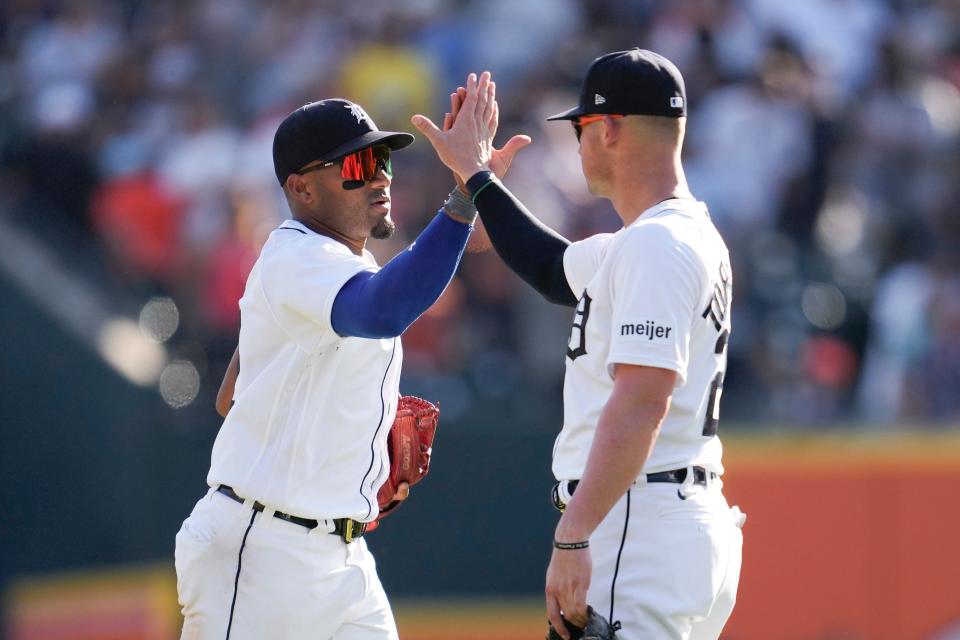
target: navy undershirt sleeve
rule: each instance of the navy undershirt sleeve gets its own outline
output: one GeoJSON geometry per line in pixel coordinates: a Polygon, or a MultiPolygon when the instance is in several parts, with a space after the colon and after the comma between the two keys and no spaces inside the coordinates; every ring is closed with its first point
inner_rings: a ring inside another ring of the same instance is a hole
{"type": "Polygon", "coordinates": [[[342,337],[387,338],[399,336],[425,311],[438,299],[452,278],[462,256],[472,226],[452,219],[441,210],[410,246],[392,259],[378,271],[362,271],[354,276],[340,289],[333,303],[331,320],[334,331],[342,337]]]}
{"type": "Polygon", "coordinates": [[[474,201],[492,244],[508,267],[552,303],[568,306],[576,306],[578,299],[568,284],[563,264],[563,255],[570,242],[535,218],[518,199],[497,180],[486,180],[474,186],[472,177],[466,186],[474,195],[474,201]]]}

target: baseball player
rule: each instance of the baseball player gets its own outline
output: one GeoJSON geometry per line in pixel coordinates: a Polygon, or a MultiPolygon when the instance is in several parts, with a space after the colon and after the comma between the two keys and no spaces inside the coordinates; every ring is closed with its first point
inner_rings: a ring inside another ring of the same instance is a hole
{"type": "MultiPolygon", "coordinates": [[[[689,192],[680,159],[687,109],[683,79],[674,65],[657,53],[634,49],[610,53],[594,60],[584,80],[578,105],[549,119],[570,121],[579,141],[583,173],[591,192],[612,202],[624,225],[619,231],[571,243],[537,221],[485,167],[477,167],[480,149],[465,147],[424,119],[416,122],[444,163],[466,183],[495,249],[514,271],[552,302],[575,307],[566,357],[563,425],[554,447],[555,505],[564,512],[555,530],[554,549],[546,577],[546,601],[553,634],[570,638],[567,622],[578,628],[586,625],[588,604],[609,619],[620,640],[659,638],[717,638],[732,610],[740,574],[743,514],[729,507],[721,491],[721,445],[718,436],[718,407],[725,373],[732,286],[728,252],[704,205],[689,192]]],[[[473,119],[468,108],[455,117],[473,119]]]]}
{"type": "MultiPolygon", "coordinates": [[[[365,245],[367,238],[387,238],[395,227],[390,217],[391,153],[413,142],[408,133],[380,131],[360,106],[339,98],[309,104],[289,114],[276,131],[273,152],[276,173],[293,215],[272,232],[250,274],[240,305],[239,373],[232,392],[233,403],[215,441],[207,481],[210,488],[184,522],[175,540],[178,591],[184,617],[182,638],[368,640],[398,638],[393,617],[363,535],[379,513],[378,493],[390,473],[386,438],[396,411],[402,352],[399,336],[442,292],[455,271],[471,229],[475,210],[457,188],[413,244],[379,269],[365,245]]],[[[448,133],[465,146],[485,145],[489,150],[495,128],[495,93],[488,74],[468,76],[463,112],[472,114],[448,133]]]]}

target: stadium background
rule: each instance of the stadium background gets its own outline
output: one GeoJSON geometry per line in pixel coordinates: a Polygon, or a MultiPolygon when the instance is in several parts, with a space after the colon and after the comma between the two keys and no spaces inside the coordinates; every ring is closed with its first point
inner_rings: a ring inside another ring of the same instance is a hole
{"type": "MultiPolygon", "coordinates": [[[[685,162],[693,191],[708,204],[733,253],[736,297],[728,379],[721,406],[728,493],[749,514],[740,601],[724,637],[836,640],[960,638],[960,506],[960,392],[960,4],[954,0],[712,0],[266,1],[6,0],[0,7],[0,586],[0,628],[9,639],[173,638],[179,625],[172,573],[173,535],[200,493],[218,420],[212,400],[237,337],[237,299],[264,235],[287,214],[271,166],[270,141],[282,115],[308,100],[342,95],[363,104],[382,128],[408,129],[413,112],[442,117],[447,94],[471,70],[491,69],[499,86],[502,140],[519,131],[534,136],[506,181],[540,217],[572,239],[617,226],[614,212],[584,191],[574,137],[567,126],[542,119],[575,101],[580,75],[600,52],[640,45],[670,56],[686,76],[691,111],[685,162]]],[[[406,640],[541,637],[544,618],[539,598],[554,515],[548,505],[549,451],[560,420],[559,392],[569,312],[539,301],[490,253],[468,256],[445,296],[406,334],[403,391],[441,400],[444,412],[431,476],[371,540],[406,640]]],[[[369,247],[383,261],[411,239],[441,204],[452,180],[422,138],[395,158],[394,210],[399,236],[369,247]]]]}

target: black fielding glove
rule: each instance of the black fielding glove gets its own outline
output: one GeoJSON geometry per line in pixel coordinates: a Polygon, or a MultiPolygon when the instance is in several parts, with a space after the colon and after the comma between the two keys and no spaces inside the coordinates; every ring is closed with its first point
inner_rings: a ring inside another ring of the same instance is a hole
{"type": "MultiPolygon", "coordinates": [[[[595,611],[592,607],[588,606],[588,618],[586,626],[582,628],[576,626],[565,619],[563,619],[572,640],[616,640],[615,629],[604,617],[595,611]]],[[[562,640],[562,638],[550,624],[547,636],[547,640],[562,640]]]]}

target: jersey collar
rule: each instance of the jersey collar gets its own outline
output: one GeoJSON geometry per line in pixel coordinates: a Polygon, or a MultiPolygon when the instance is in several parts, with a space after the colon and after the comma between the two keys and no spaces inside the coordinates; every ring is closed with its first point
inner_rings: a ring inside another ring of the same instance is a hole
{"type": "Polygon", "coordinates": [[[668,212],[674,212],[692,216],[698,213],[702,213],[709,216],[705,203],[694,198],[672,197],[661,201],[655,204],[643,212],[630,226],[634,225],[641,221],[652,219],[668,212]]]}

